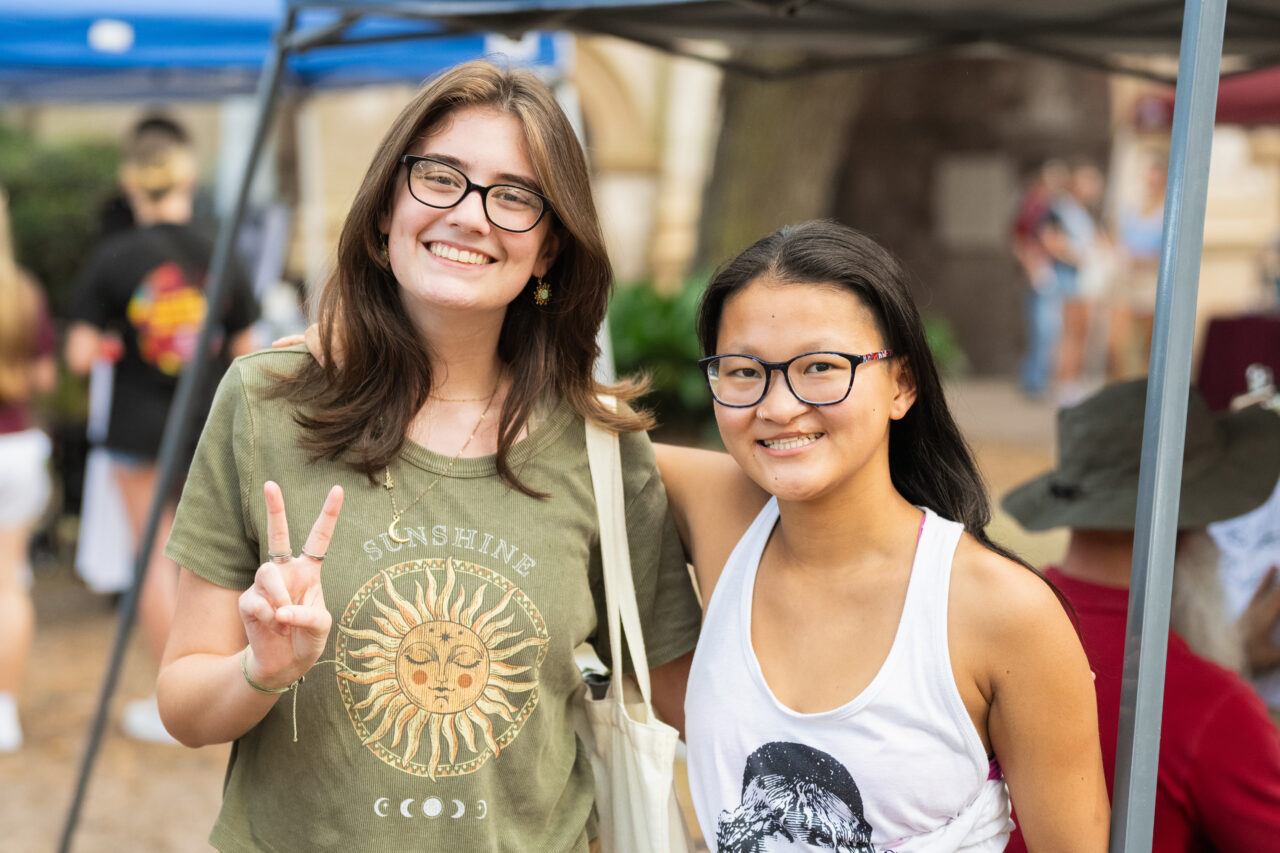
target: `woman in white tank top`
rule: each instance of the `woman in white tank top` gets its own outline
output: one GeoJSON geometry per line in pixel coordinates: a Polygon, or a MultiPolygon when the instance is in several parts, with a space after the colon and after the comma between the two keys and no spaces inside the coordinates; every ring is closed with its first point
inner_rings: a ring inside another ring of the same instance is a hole
{"type": "Polygon", "coordinates": [[[1051,586],[984,535],[990,509],[978,471],[949,411],[902,269],[888,253],[864,235],[831,222],[814,222],[783,229],[752,246],[718,273],[703,296],[698,329],[726,454],[660,446],[661,472],[699,580],[705,615],[685,702],[690,779],[699,821],[710,849],[728,853],[782,849],[910,853],[1003,850],[1008,834],[1010,796],[1032,851],[1105,851],[1108,811],[1090,673],[1078,639],[1051,586]]]}

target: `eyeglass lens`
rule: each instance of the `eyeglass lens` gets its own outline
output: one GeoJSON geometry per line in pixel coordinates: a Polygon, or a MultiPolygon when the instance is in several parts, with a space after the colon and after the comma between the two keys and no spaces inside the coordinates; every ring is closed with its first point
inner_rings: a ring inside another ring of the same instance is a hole
{"type": "MultiPolygon", "coordinates": [[[[834,353],[809,353],[791,360],[786,367],[786,378],[794,394],[804,402],[816,404],[834,403],[844,398],[850,389],[856,363],[844,356],[834,353]]],[[[748,356],[731,355],[712,360],[705,365],[712,394],[722,403],[731,406],[748,406],[759,402],[765,394],[770,371],[758,360],[748,356]]]]}
{"type": "MultiPolygon", "coordinates": [[[[485,213],[491,223],[500,228],[516,232],[527,231],[534,227],[543,213],[544,201],[538,194],[517,185],[496,184],[482,190],[485,213]]],[[[411,163],[409,181],[412,194],[419,202],[435,208],[449,208],[459,203],[471,186],[468,178],[460,171],[443,163],[426,160],[416,160],[411,163]]]]}

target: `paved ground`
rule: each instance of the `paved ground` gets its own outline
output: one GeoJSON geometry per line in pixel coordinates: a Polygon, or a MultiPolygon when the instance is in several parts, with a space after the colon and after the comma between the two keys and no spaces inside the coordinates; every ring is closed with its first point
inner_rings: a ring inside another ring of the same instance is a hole
{"type": "MultiPolygon", "coordinates": [[[[114,634],[114,615],[108,602],[86,591],[64,566],[49,565],[38,575],[35,590],[39,622],[36,651],[21,700],[28,747],[16,755],[0,756],[0,849],[18,851],[55,850],[86,741],[85,735],[100,689],[105,662],[114,634]]],[[[218,807],[227,747],[197,750],[137,743],[120,737],[114,716],[92,778],[73,851],[130,851],[137,853],[178,853],[209,850],[205,838],[218,807]]],[[[1007,382],[983,381],[956,385],[948,390],[956,416],[972,442],[994,496],[1052,465],[1052,409],[1047,405],[1024,400],[1007,382]]],[[[993,534],[1038,564],[1058,557],[1064,544],[1060,534],[1026,535],[999,512],[992,525],[993,534]]],[[[149,692],[152,673],[139,645],[127,656],[120,696],[133,699],[149,692]]]]}

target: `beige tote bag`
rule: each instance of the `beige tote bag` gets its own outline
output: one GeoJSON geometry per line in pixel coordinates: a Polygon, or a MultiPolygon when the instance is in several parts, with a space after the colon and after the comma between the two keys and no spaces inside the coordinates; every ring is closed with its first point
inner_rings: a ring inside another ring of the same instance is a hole
{"type": "Polygon", "coordinates": [[[588,422],[586,429],[589,464],[597,502],[612,665],[612,675],[605,695],[595,699],[584,686],[577,729],[588,749],[595,778],[596,804],[602,853],[689,853],[694,849],[674,789],[674,766],[678,731],[657,718],[652,710],[649,672],[631,574],[626,532],[623,491],[618,436],[588,422]],[[622,675],[622,636],[625,631],[634,674],[622,675]]]}

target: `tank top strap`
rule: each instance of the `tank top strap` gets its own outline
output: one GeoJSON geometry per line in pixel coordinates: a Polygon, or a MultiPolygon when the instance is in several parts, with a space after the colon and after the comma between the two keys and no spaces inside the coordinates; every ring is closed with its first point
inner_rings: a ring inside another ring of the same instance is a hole
{"type": "MultiPolygon", "coordinates": [[[[964,529],[961,524],[943,518],[930,509],[924,508],[923,526],[918,538],[916,556],[914,561],[908,595],[919,593],[912,616],[935,626],[942,625],[945,629],[952,567],[956,550],[964,529]]],[[[908,616],[904,608],[904,620],[908,616]]]]}
{"type": "Polygon", "coordinates": [[[948,643],[948,603],[952,564],[963,526],[943,518],[927,508],[923,508],[925,515],[918,541],[895,643],[902,646],[890,653],[895,667],[894,680],[904,687],[903,679],[916,684],[908,688],[913,694],[922,689],[942,703],[951,717],[955,717],[954,702],[942,697],[956,693],[948,643]]]}

